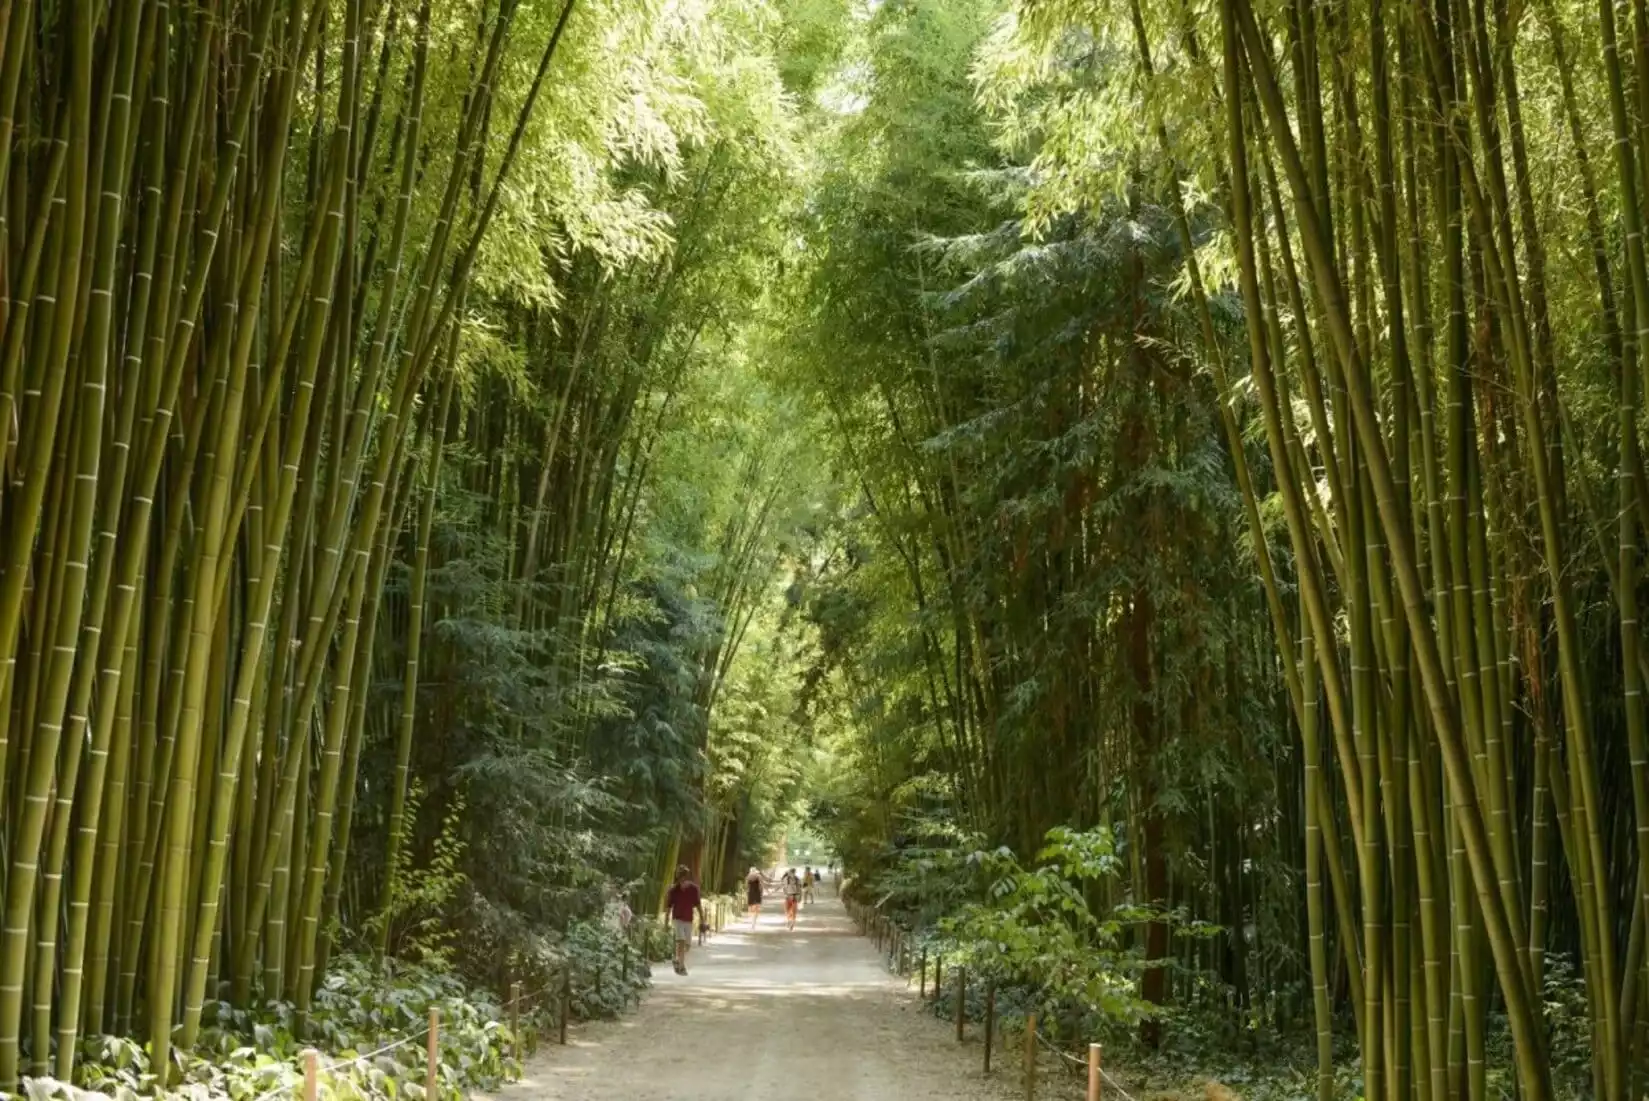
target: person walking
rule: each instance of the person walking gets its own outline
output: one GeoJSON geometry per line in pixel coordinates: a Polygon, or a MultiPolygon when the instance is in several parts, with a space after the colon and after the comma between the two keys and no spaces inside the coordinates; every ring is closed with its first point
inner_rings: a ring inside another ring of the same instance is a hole
{"type": "Polygon", "coordinates": [[[788,929],[794,931],[802,888],[801,882],[794,868],[790,868],[786,873],[781,881],[781,887],[785,902],[785,912],[788,929]]]}
{"type": "Polygon", "coordinates": [[[754,866],[749,869],[746,882],[747,888],[747,903],[752,931],[757,928],[759,917],[762,907],[765,878],[760,870],[754,866]]]}
{"type": "Polygon", "coordinates": [[[633,913],[627,903],[620,888],[616,884],[609,887],[607,904],[604,909],[604,916],[611,927],[627,937],[633,917],[633,913]]]}
{"type": "Polygon", "coordinates": [[[684,864],[677,868],[675,881],[667,894],[666,903],[674,931],[675,947],[674,971],[680,975],[687,975],[686,958],[692,944],[695,912],[701,924],[705,921],[700,888],[692,880],[689,868],[684,864]]]}
{"type": "Polygon", "coordinates": [[[810,865],[804,868],[802,881],[803,891],[803,904],[812,905],[814,901],[814,886],[818,878],[810,865]]]}

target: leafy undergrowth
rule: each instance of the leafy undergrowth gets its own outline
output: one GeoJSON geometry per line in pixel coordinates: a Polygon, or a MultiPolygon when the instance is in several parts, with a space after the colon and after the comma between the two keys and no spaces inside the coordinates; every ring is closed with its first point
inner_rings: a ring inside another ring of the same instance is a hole
{"type": "MultiPolygon", "coordinates": [[[[1316,1101],[1317,1093],[1315,1038],[1301,1027],[1278,1031],[1241,1014],[1168,1007],[1153,1014],[1161,1028],[1161,1044],[1153,1050],[1142,1043],[1137,1027],[1084,1012],[1074,1000],[1053,1005],[1044,993],[1020,985],[998,988],[994,1005],[1003,1052],[1016,1051],[1029,1011],[1037,1009],[1045,1048],[1056,1046],[1066,1054],[1057,1061],[1069,1074],[1072,1096],[1081,1095],[1087,1043],[1102,1042],[1107,1070],[1135,1101],[1316,1101]]],[[[1586,995],[1572,965],[1560,959],[1549,961],[1544,1003],[1554,1095],[1560,1101],[1585,1101],[1592,1097],[1590,1049],[1585,1040],[1586,995]]],[[[1517,1095],[1509,1031],[1503,1014],[1495,1013],[1488,1020],[1484,1070],[1486,1096],[1508,1099],[1517,1095]]],[[[1351,1019],[1335,1019],[1332,1096],[1337,1101],[1368,1101],[1351,1019]]],[[[928,1000],[926,1010],[949,1026],[955,1011],[954,975],[946,979],[942,997],[928,1000]]],[[[978,983],[970,979],[966,1011],[975,1028],[985,1018],[985,996],[978,983]]],[[[1465,1096],[1461,1083],[1452,1080],[1446,1096],[1465,1096]]]]}
{"type": "MultiPolygon", "coordinates": [[[[1055,828],[1032,866],[1022,865],[1009,851],[942,847],[906,851],[877,882],[853,884],[848,893],[853,902],[876,907],[905,930],[903,964],[913,972],[925,959],[929,1012],[949,1020],[956,1014],[957,975],[965,972],[965,1015],[976,1027],[992,1012],[1009,1050],[1034,1013],[1042,1046],[1066,1053],[1059,1061],[1080,1078],[1090,1042],[1103,1044],[1107,1068],[1137,1101],[1236,1097],[1248,1101],[1313,1101],[1318,1096],[1316,1042],[1308,1005],[1283,1011],[1274,998],[1249,1011],[1235,1008],[1235,993],[1213,974],[1166,961],[1172,991],[1192,991],[1185,1005],[1148,1005],[1138,994],[1146,968],[1137,931],[1148,922],[1161,922],[1175,939],[1220,936],[1218,927],[1129,903],[1108,908],[1093,905],[1095,886],[1117,878],[1121,867],[1110,832],[1055,828]],[[941,991],[934,995],[935,960],[942,960],[941,991]]],[[[1547,958],[1544,1003],[1555,1097],[1572,1101],[1590,1096],[1590,1024],[1582,980],[1569,960],[1547,958]]],[[[1350,1008],[1335,1012],[1332,1057],[1335,1101],[1363,1101],[1366,1093],[1350,1008]]],[[[1516,1091],[1507,1021],[1497,1011],[1486,1022],[1483,1064],[1487,1097],[1511,1097],[1516,1091]]],[[[1464,1096],[1464,1083],[1451,1079],[1447,1096],[1464,1096]]]]}
{"type": "MultiPolygon", "coordinates": [[[[1170,1009],[1163,1016],[1163,1042],[1156,1051],[1146,1049],[1135,1034],[1114,1035],[1105,1042],[1108,1059],[1139,1101],[1204,1100],[1207,1082],[1218,1082],[1243,1101],[1313,1101],[1317,1096],[1315,1038],[1300,1028],[1278,1031],[1238,1014],[1170,1009]]],[[[1583,984],[1572,961],[1556,956],[1547,959],[1543,1004],[1554,1096],[1562,1101],[1582,1101],[1593,1096],[1586,998],[1583,984]]],[[[1487,1019],[1484,1067],[1486,1097],[1517,1096],[1511,1038],[1504,1014],[1496,1010],[1487,1019]]],[[[1365,1101],[1363,1068],[1357,1057],[1354,1022],[1342,1014],[1334,1023],[1333,1094],[1336,1101],[1365,1101]]],[[[1464,1084],[1454,1077],[1446,1088],[1448,1097],[1465,1096],[1464,1084]]]]}
{"type": "Polygon", "coordinates": [[[25,1078],[25,1091],[32,1101],[52,1099],[132,1101],[139,1097],[281,1101],[302,1096],[304,1050],[318,1050],[320,1096],[338,1101],[458,1101],[473,1091],[490,1089],[520,1074],[520,1057],[557,1028],[564,972],[572,1020],[611,1019],[637,1004],[650,982],[649,960],[659,939],[651,927],[633,931],[630,939],[606,925],[576,924],[537,963],[542,984],[523,991],[521,1003],[513,1007],[490,992],[470,988],[454,974],[434,967],[345,956],[335,959],[302,1026],[292,1004],[276,1003],[252,1010],[211,1003],[196,1046],[188,1052],[175,1051],[163,1086],[145,1045],[126,1037],[96,1036],[84,1039],[73,1084],[49,1078],[25,1078]],[[438,1053],[434,1094],[426,1096],[427,1032],[431,1008],[439,1010],[438,1053]]]}

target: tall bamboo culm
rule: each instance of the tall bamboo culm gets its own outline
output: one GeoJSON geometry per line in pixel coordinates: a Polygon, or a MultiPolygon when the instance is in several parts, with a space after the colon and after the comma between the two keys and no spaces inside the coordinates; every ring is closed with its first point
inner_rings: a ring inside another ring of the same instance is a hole
{"type": "MultiPolygon", "coordinates": [[[[0,322],[0,800],[5,809],[0,947],[0,1089],[14,1091],[23,1072],[71,1078],[79,1035],[126,1029],[148,1036],[153,1066],[168,1067],[171,1043],[193,1044],[207,999],[289,996],[304,1010],[329,947],[322,933],[339,900],[380,597],[410,517],[414,544],[428,544],[428,506],[452,405],[458,311],[574,4],[557,5],[539,34],[512,36],[520,4],[484,5],[477,23],[433,18],[430,0],[102,0],[74,5],[23,2],[0,6],[0,259],[7,295],[0,322]],[[473,56],[473,63],[431,77],[432,57],[473,56]]],[[[416,691],[417,650],[408,655],[408,693],[416,691]]]]}

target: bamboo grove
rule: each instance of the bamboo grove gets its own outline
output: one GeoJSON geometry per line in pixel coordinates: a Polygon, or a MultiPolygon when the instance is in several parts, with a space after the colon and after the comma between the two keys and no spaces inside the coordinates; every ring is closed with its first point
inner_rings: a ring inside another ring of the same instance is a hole
{"type": "MultiPolygon", "coordinates": [[[[784,179],[788,120],[766,25],[754,9],[509,0],[103,0],[0,4],[0,657],[0,1091],[27,1075],[71,1079],[85,1039],[109,1032],[145,1038],[157,1068],[230,1005],[290,1002],[300,1022],[333,952],[394,950],[407,913],[409,875],[454,812],[470,844],[473,891],[519,923],[549,922],[602,882],[596,870],[655,878],[668,837],[704,832],[712,688],[659,688],[688,711],[674,797],[618,782],[626,756],[616,734],[645,685],[627,637],[652,622],[645,585],[667,533],[651,519],[670,505],[652,458],[711,385],[704,374],[736,347],[725,296],[759,284],[771,211],[729,198],[784,179]],[[641,845],[580,853],[568,841],[598,822],[641,845]],[[489,787],[472,776],[489,768],[518,781],[489,787]]],[[[689,537],[733,541],[712,600],[696,603],[698,664],[725,675],[776,562],[768,512],[703,508],[689,537]]],[[[774,449],[742,488],[770,502],[790,460],[774,449]]],[[[476,968],[497,981],[536,940],[517,938],[476,968]]]]}
{"type": "MultiPolygon", "coordinates": [[[[835,838],[859,865],[875,864],[877,844],[924,845],[954,826],[964,836],[1034,854],[1052,826],[1105,824],[1129,836],[1130,890],[1241,926],[1245,908],[1268,908],[1267,931],[1289,937],[1294,899],[1276,861],[1250,858],[1303,841],[1301,816],[1288,813],[1295,777],[1275,760],[1283,705],[1261,597],[1232,548],[1242,528],[1216,436],[1214,394],[1179,347],[1198,332],[1191,316],[1163,290],[1182,254],[1165,210],[1108,208],[1092,219],[1063,219],[1038,238],[1026,220],[1021,169],[998,154],[968,70],[995,11],[991,5],[914,4],[891,10],[875,30],[875,95],[841,140],[889,150],[885,160],[842,168],[817,204],[824,259],[811,269],[804,344],[828,348],[829,363],[795,352],[861,505],[840,527],[841,549],[815,582],[822,657],[813,670],[814,706],[861,733],[848,742],[835,838]],[[1254,848],[1229,842],[1247,820],[1262,822],[1254,848]]],[[[1257,1012],[1287,1014],[1261,1005],[1297,972],[1283,952],[1255,959],[1225,941],[1197,953],[1257,1012]]],[[[1156,969],[1148,997],[1168,1001],[1169,971],[1156,969]]],[[[1169,953],[1165,924],[1150,929],[1153,959],[1169,953]]]]}
{"type": "MultiPolygon", "coordinates": [[[[1212,970],[1242,1005],[1280,1025],[1299,1007],[1315,1035],[1318,1097],[1336,1096],[1336,1037],[1356,1039],[1363,1097],[1638,1096],[1645,1083],[1649,794],[1642,632],[1645,478],[1641,447],[1649,278],[1642,238],[1649,151],[1649,16],[1641,4],[1227,0],[1102,3],[896,5],[871,21],[862,112],[841,129],[879,154],[840,169],[820,207],[807,341],[831,334],[833,359],[795,353],[863,503],[849,538],[852,563],[819,606],[831,693],[861,709],[836,832],[870,867],[942,821],[1029,855],[1052,823],[1113,825],[1135,865],[1125,898],[1180,908],[1228,929],[1220,941],[1176,948],[1159,922],[1142,933],[1141,956],[1212,970]],[[1584,991],[1583,1043],[1552,1035],[1553,989],[1584,991]]],[[[1150,970],[1146,998],[1193,1001],[1201,986],[1150,970]]]]}
{"type": "MultiPolygon", "coordinates": [[[[1621,1098],[1641,1089],[1644,890],[1649,874],[1639,592],[1642,467],[1638,444],[1644,287],[1638,206],[1640,137],[1622,89],[1647,87],[1641,11],[1630,58],[1620,52],[1613,8],[1573,21],[1551,7],[1527,20],[1554,53],[1557,128],[1536,133],[1571,145],[1556,159],[1583,177],[1584,213],[1568,226],[1538,189],[1519,81],[1524,13],[1473,4],[1385,8],[1268,11],[1228,2],[1208,24],[1173,18],[1185,68],[1218,80],[1216,190],[1232,235],[1253,403],[1280,503],[1296,600],[1285,605],[1263,531],[1252,530],[1307,770],[1307,894],[1319,937],[1332,912],[1354,981],[1351,997],[1369,1095],[1484,1096],[1488,1015],[1504,1013],[1522,1091],[1551,1096],[1550,1061],[1541,1010],[1546,953],[1556,947],[1578,960],[1591,1010],[1593,1094],[1621,1098]],[[1567,56],[1574,36],[1601,50],[1612,106],[1613,175],[1590,162],[1567,56]],[[1555,231],[1587,243],[1553,266],[1545,242],[1555,231]],[[1575,279],[1560,313],[1550,290],[1559,277],[1575,279]]],[[[1135,63],[1148,80],[1155,58],[1149,22],[1134,12],[1135,63]]],[[[1327,961],[1314,962],[1322,1033],[1327,961]]],[[[1191,296],[1207,310],[1199,272],[1190,270],[1191,296]]],[[[1222,352],[1208,349],[1225,387],[1222,352]]]]}

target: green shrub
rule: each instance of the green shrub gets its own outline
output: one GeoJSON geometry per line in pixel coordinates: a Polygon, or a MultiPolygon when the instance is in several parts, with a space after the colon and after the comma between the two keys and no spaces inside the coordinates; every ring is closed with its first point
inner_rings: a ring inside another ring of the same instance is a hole
{"type": "Polygon", "coordinates": [[[312,1047],[320,1052],[322,1095],[340,1101],[457,1101],[473,1090],[493,1088],[520,1070],[511,1053],[514,1042],[495,999],[465,988],[453,975],[428,967],[345,956],[335,959],[301,1030],[293,1006],[278,1002],[253,1011],[215,1002],[207,1007],[208,1019],[192,1051],[175,1051],[163,1085],[146,1047],[128,1038],[104,1036],[85,1037],[74,1085],[47,1079],[26,1080],[27,1093],[33,1099],[106,1097],[121,1101],[146,1096],[231,1099],[235,1101],[280,1101],[301,1094],[304,1049],[312,1047]],[[425,1099],[427,1024],[431,1007],[440,1011],[436,1099],[425,1099]]]}
{"type": "Polygon", "coordinates": [[[650,983],[651,970],[644,943],[640,949],[630,939],[609,925],[593,923],[575,923],[569,930],[559,947],[562,961],[569,967],[572,980],[570,985],[572,1020],[613,1019],[637,1003],[650,983]]]}
{"type": "Polygon", "coordinates": [[[1121,908],[1108,914],[1096,914],[1088,904],[1089,883],[1118,874],[1121,869],[1109,830],[1078,832],[1061,827],[1050,831],[1036,867],[1024,868],[1007,849],[974,853],[967,859],[976,875],[989,884],[986,899],[970,901],[938,923],[938,940],[949,960],[999,984],[999,1007],[1014,1015],[1037,1011],[1048,1021],[1064,1018],[1091,1031],[1096,1024],[1133,1026],[1154,1011],[1136,992],[1141,963],[1138,953],[1126,946],[1128,929],[1154,915],[1138,907],[1121,908]]]}
{"type": "Polygon", "coordinates": [[[187,1052],[175,1049],[163,1082],[144,1045],[125,1037],[93,1036],[82,1038],[75,1082],[68,1084],[49,1078],[24,1080],[31,1101],[134,1100],[139,1097],[227,1098],[231,1101],[287,1101],[302,1094],[304,1050],[313,1047],[320,1053],[322,1096],[337,1101],[459,1101],[472,1091],[491,1089],[520,1072],[516,1052],[557,1027],[565,974],[572,1020],[612,1019],[636,1005],[651,982],[650,958],[669,958],[670,931],[656,923],[636,923],[628,936],[607,923],[577,922],[564,935],[539,937],[535,953],[516,968],[524,1001],[514,1012],[493,995],[470,987],[440,964],[441,955],[425,953],[426,964],[342,954],[334,958],[304,1022],[288,1002],[241,1009],[224,1002],[208,1003],[196,1045],[187,1052]],[[436,1097],[425,1098],[427,1027],[431,1008],[440,1010],[436,1097]],[[512,1015],[521,1028],[519,1038],[510,1029],[512,1015]]]}

